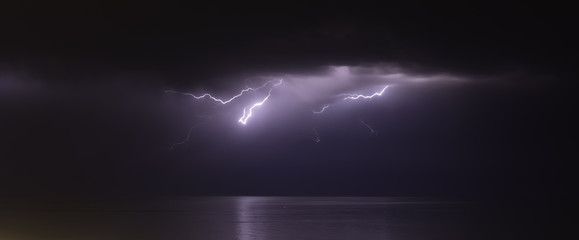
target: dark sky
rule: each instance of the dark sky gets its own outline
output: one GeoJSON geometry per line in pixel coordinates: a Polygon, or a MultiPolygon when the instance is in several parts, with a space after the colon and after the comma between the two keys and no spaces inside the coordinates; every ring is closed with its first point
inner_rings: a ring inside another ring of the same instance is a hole
{"type": "Polygon", "coordinates": [[[576,13],[568,6],[524,3],[494,4],[355,3],[339,5],[328,3],[215,4],[208,5],[133,1],[20,1],[0,4],[0,194],[148,194],[231,195],[424,195],[447,196],[518,196],[567,193],[573,182],[572,160],[574,132],[576,64],[576,13]],[[244,86],[244,79],[267,74],[311,74],[326,66],[371,66],[380,63],[396,64],[414,74],[450,74],[470,79],[464,84],[432,83],[427,85],[401,87],[382,101],[315,119],[290,114],[270,117],[261,125],[243,126],[220,119],[201,121],[197,115],[208,107],[186,98],[168,97],[163,90],[193,91],[201,89],[228,95],[244,86]],[[191,126],[198,123],[189,142],[169,152],[171,144],[182,140],[191,126]],[[362,117],[380,133],[370,137],[357,119],[362,117]],[[322,140],[317,144],[312,141],[312,126],[316,127],[322,140]]]}

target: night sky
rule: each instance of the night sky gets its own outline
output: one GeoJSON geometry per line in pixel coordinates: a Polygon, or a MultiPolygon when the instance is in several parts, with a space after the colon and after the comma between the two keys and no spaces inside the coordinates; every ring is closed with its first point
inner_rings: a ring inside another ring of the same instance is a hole
{"type": "Polygon", "coordinates": [[[75,194],[101,195],[114,194],[191,195],[313,195],[458,196],[473,197],[567,195],[574,184],[576,88],[576,14],[571,7],[553,3],[487,4],[366,3],[356,2],[350,4],[273,2],[267,4],[247,3],[207,5],[133,1],[22,1],[0,4],[0,195],[75,194]],[[166,90],[197,94],[210,93],[226,98],[249,86],[255,87],[275,78],[290,79],[272,90],[271,97],[245,125],[237,123],[244,107],[263,98],[269,87],[227,107],[207,99],[197,100],[182,94],[170,94],[166,90]],[[381,97],[350,103],[335,97],[340,93],[370,93],[392,83],[381,97]],[[400,73],[405,79],[375,80],[390,73],[400,73]],[[326,104],[332,105],[322,115],[311,114],[326,104]],[[183,141],[193,125],[188,141],[171,149],[172,144],[183,141]],[[342,76],[345,84],[333,83],[342,76]],[[372,134],[362,121],[378,133],[372,134]],[[323,79],[316,89],[315,80],[323,79]]]}

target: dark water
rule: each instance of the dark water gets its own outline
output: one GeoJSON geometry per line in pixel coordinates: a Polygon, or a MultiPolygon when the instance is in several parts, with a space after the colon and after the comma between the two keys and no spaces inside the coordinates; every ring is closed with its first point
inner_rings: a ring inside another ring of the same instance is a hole
{"type": "Polygon", "coordinates": [[[436,201],[425,199],[334,197],[198,197],[184,198],[167,198],[87,200],[2,200],[0,207],[0,239],[155,239],[250,240],[273,239],[330,239],[334,240],[347,239],[382,239],[397,240],[414,239],[518,239],[516,235],[510,235],[502,230],[516,229],[514,225],[506,225],[501,231],[500,224],[506,222],[485,217],[484,212],[473,203],[449,201],[436,201]]]}

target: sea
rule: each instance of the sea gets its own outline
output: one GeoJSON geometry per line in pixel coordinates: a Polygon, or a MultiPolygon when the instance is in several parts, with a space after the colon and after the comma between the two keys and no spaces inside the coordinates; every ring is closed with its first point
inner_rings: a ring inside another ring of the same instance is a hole
{"type": "Polygon", "coordinates": [[[212,240],[297,240],[301,239],[322,240],[413,240],[495,239],[533,239],[538,236],[535,231],[543,226],[526,217],[524,211],[492,207],[476,201],[461,201],[452,199],[367,197],[276,197],[254,196],[186,197],[158,197],[59,198],[0,198],[0,240],[31,239],[69,239],[80,240],[113,239],[212,240]]]}

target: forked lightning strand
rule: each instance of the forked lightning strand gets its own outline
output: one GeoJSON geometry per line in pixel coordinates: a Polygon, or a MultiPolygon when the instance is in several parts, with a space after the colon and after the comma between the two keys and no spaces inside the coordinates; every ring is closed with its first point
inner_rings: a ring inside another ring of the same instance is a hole
{"type": "Polygon", "coordinates": [[[371,133],[371,135],[377,135],[377,133],[370,125],[366,123],[361,119],[359,119],[361,123],[369,129],[371,133]]]}
{"type": "Polygon", "coordinates": [[[172,93],[185,95],[190,96],[196,99],[210,98],[211,99],[222,104],[226,104],[234,100],[239,97],[240,97],[246,92],[251,91],[255,91],[265,87],[270,83],[275,82],[272,80],[266,82],[262,85],[256,88],[253,88],[249,87],[240,91],[240,93],[234,96],[227,100],[223,100],[215,97],[208,93],[206,93],[200,96],[197,96],[193,94],[189,93],[181,92],[171,90],[167,90],[164,92],[168,93],[172,93]]]}
{"type": "Polygon", "coordinates": [[[261,101],[254,104],[250,107],[248,111],[246,109],[248,108],[244,108],[243,112],[243,116],[237,121],[245,125],[246,124],[248,119],[253,115],[253,109],[264,104],[269,98],[274,87],[280,85],[282,82],[282,80],[279,80],[279,82],[273,85],[270,89],[267,96],[262,100],[261,101]]]}
{"type": "MultiPolygon", "coordinates": [[[[206,122],[202,122],[197,124],[196,124],[191,127],[186,137],[183,141],[172,144],[169,150],[170,151],[172,151],[177,145],[181,145],[187,143],[190,139],[192,133],[194,129],[201,125],[202,124],[206,122]]],[[[211,119],[211,117],[207,118],[210,119],[211,119]]]]}
{"type": "Polygon", "coordinates": [[[359,94],[341,94],[339,95],[343,95],[348,96],[343,99],[346,100],[350,99],[352,100],[356,100],[360,98],[369,99],[377,96],[381,96],[388,87],[388,85],[386,85],[382,90],[373,94],[368,96],[359,94]]]}
{"type": "Polygon", "coordinates": [[[330,105],[324,105],[320,111],[314,111],[316,110],[312,111],[314,114],[320,114],[324,112],[330,105]]]}

